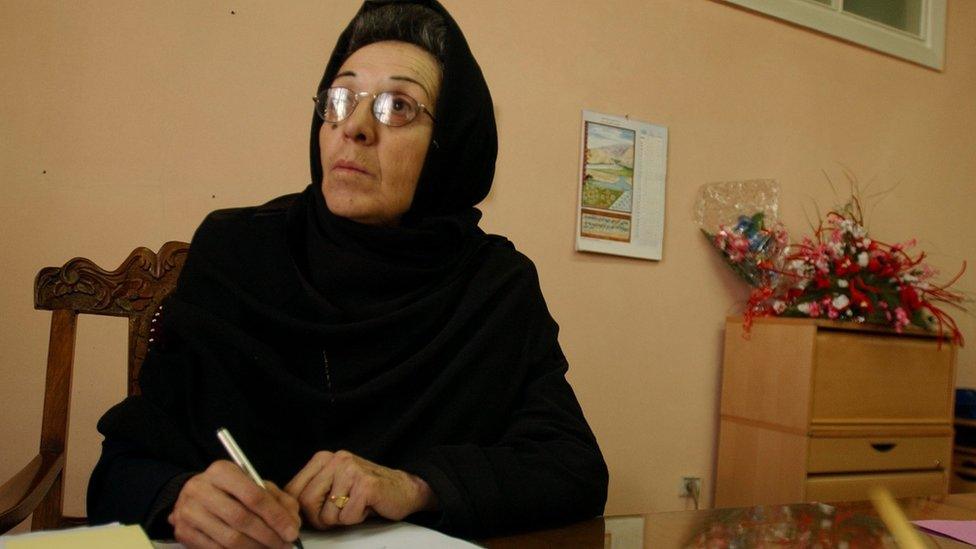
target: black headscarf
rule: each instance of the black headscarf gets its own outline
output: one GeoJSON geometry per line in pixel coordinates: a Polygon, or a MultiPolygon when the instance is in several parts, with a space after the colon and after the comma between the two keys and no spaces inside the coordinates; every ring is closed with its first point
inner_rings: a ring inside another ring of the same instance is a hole
{"type": "MultiPolygon", "coordinates": [[[[480,68],[456,22],[437,0],[366,0],[356,15],[384,6],[396,4],[413,4],[428,7],[442,16],[447,30],[445,55],[442,59],[443,78],[436,104],[437,121],[434,125],[432,145],[429,149],[407,220],[455,213],[474,206],[487,196],[493,180],[497,148],[497,136],[492,99],[480,68]]],[[[319,93],[329,87],[347,56],[350,38],[354,26],[355,18],[338,39],[318,88],[319,93]]],[[[323,121],[313,111],[310,145],[311,184],[320,184],[323,178],[319,145],[319,132],[323,121]]]]}
{"type": "MultiPolygon", "coordinates": [[[[304,241],[307,277],[321,296],[348,318],[358,320],[389,314],[431,292],[471,257],[484,235],[476,228],[481,214],[473,207],[486,196],[492,184],[497,148],[497,135],[491,96],[481,71],[459,27],[437,0],[367,0],[337,41],[319,85],[318,93],[329,87],[348,56],[356,22],[365,12],[390,6],[411,4],[426,7],[442,17],[446,32],[444,49],[438,57],[443,75],[436,102],[433,134],[411,207],[398,227],[367,226],[336,216],[327,207],[321,188],[323,176],[319,136],[323,121],[313,110],[310,143],[311,186],[303,196],[305,204],[304,231],[295,231],[293,240],[304,241]]],[[[368,45],[360,40],[357,47],[368,45]]]]}

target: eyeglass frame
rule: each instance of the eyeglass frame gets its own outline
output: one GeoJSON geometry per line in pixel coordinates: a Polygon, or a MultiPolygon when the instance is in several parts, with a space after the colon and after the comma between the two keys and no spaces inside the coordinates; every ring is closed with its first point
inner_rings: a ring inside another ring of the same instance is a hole
{"type": "Polygon", "coordinates": [[[316,115],[326,123],[339,123],[347,119],[353,114],[364,97],[371,97],[370,111],[376,121],[388,127],[403,127],[408,125],[417,119],[416,115],[405,123],[397,126],[386,123],[381,120],[374,109],[376,100],[379,96],[387,93],[404,95],[414,101],[419,109],[430,117],[433,122],[436,122],[436,118],[425,104],[421,103],[408,94],[403,92],[384,91],[377,94],[367,91],[354,92],[353,90],[344,86],[333,86],[323,90],[316,96],[312,98],[316,105],[320,104],[320,96],[327,95],[330,90],[337,89],[343,89],[349,91],[354,101],[352,108],[346,116],[338,120],[332,121],[326,120],[323,113],[320,113],[318,108],[315,109],[316,115]]]}

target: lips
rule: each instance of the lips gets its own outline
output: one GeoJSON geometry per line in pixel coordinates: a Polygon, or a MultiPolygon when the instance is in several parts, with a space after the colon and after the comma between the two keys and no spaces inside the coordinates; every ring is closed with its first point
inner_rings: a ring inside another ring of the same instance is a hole
{"type": "Polygon", "coordinates": [[[332,169],[335,171],[357,173],[367,175],[371,175],[370,171],[368,170],[362,165],[353,161],[345,160],[338,160],[333,165],[332,169]]]}

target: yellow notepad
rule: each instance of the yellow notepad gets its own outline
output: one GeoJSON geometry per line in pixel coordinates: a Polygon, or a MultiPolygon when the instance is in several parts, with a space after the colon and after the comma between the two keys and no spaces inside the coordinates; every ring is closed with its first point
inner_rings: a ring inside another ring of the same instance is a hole
{"type": "Polygon", "coordinates": [[[77,528],[59,531],[39,532],[7,538],[0,543],[5,543],[5,549],[153,549],[152,545],[145,533],[138,525],[128,525],[112,524],[107,526],[77,528]]]}

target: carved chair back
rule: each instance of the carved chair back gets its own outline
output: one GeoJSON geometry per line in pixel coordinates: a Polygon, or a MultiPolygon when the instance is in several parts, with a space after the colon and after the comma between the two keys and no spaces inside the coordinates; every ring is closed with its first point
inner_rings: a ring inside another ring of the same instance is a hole
{"type": "Polygon", "coordinates": [[[138,376],[152,333],[153,320],[161,301],[173,290],[190,246],[183,242],[166,242],[157,253],[143,247],[135,249],[117,270],[106,271],[85,258],[74,258],[60,268],[50,267],[42,269],[35,279],[34,294],[35,308],[53,311],[51,324],[39,455],[15,477],[0,487],[0,534],[33,514],[32,530],[56,528],[85,522],[83,518],[63,517],[63,476],[66,459],[66,443],[77,319],[79,313],[128,317],[128,395],[139,393],[138,376]]]}

